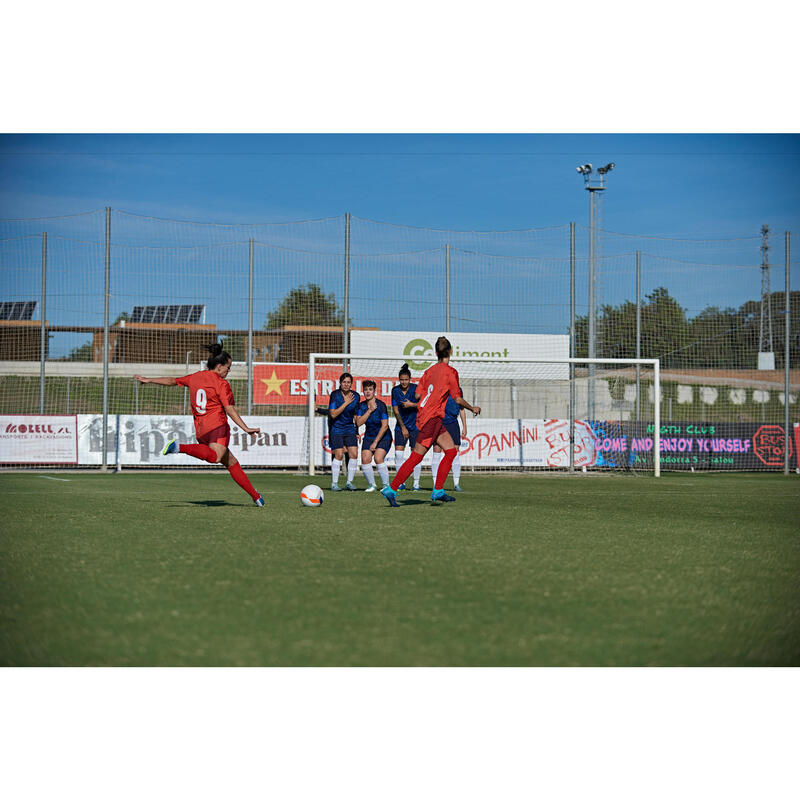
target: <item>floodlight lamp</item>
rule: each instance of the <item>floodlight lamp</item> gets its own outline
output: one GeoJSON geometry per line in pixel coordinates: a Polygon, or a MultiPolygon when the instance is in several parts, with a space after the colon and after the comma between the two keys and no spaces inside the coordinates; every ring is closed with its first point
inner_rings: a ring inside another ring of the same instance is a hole
{"type": "Polygon", "coordinates": [[[576,169],[577,172],[581,174],[585,173],[584,172],[584,168],[582,166],[578,166],[576,169]]]}
{"type": "Polygon", "coordinates": [[[616,163],[612,162],[611,162],[607,164],[605,168],[606,172],[609,172],[614,169],[616,163]]]}
{"type": "Polygon", "coordinates": [[[592,172],[592,168],[593,168],[591,163],[588,163],[583,165],[583,167],[585,174],[589,174],[592,172]]]}
{"type": "Polygon", "coordinates": [[[605,167],[601,167],[597,169],[598,174],[603,175],[607,172],[607,168],[605,167]]]}

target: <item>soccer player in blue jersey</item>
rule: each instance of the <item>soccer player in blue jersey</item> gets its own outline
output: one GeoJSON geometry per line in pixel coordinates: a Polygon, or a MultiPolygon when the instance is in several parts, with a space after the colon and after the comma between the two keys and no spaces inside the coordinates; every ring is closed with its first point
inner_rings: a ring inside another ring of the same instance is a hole
{"type": "Polygon", "coordinates": [[[345,489],[356,491],[353,481],[358,466],[357,431],[354,421],[354,417],[361,401],[360,395],[352,390],[353,380],[351,373],[345,372],[339,377],[339,388],[331,392],[328,409],[329,417],[329,444],[333,453],[331,491],[341,491],[338,481],[346,446],[349,459],[345,489]]]}
{"type": "MultiPolygon", "coordinates": [[[[407,363],[401,367],[398,376],[400,386],[395,386],[392,390],[391,398],[392,408],[397,421],[394,432],[395,456],[395,466],[398,471],[403,460],[403,454],[407,441],[410,445],[408,456],[410,456],[416,443],[417,433],[417,416],[418,400],[416,396],[417,385],[411,382],[411,374],[407,363]]],[[[419,483],[421,471],[421,463],[414,468],[413,477],[414,491],[420,491],[419,483]]],[[[402,484],[398,490],[404,490],[406,484],[402,484]]]]}
{"type": "Polygon", "coordinates": [[[384,461],[387,453],[391,447],[391,434],[388,423],[388,411],[385,403],[375,396],[376,390],[376,383],[372,380],[365,380],[362,384],[364,399],[359,405],[356,417],[356,426],[366,425],[362,440],[361,459],[361,466],[369,485],[365,492],[373,492],[377,491],[372,463],[373,458],[384,487],[390,485],[388,468],[384,461]]]}
{"type": "MultiPolygon", "coordinates": [[[[456,447],[460,448],[462,435],[466,436],[467,432],[466,417],[466,410],[460,406],[448,395],[443,420],[443,427],[451,436],[456,447]],[[461,426],[459,429],[459,417],[461,422],[461,426]]],[[[454,491],[463,492],[459,482],[461,469],[460,454],[456,453],[451,468],[454,484],[454,491]]],[[[434,452],[432,458],[432,474],[435,485],[439,463],[442,458],[443,449],[438,443],[434,445],[434,452]]],[[[463,393],[459,388],[460,397],[463,397],[463,393]]]]}

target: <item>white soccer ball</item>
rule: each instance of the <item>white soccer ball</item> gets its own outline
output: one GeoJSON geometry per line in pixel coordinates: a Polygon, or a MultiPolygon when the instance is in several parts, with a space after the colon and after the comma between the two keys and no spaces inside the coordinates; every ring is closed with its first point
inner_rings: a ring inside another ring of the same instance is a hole
{"type": "Polygon", "coordinates": [[[308,507],[318,507],[322,505],[324,498],[324,492],[319,486],[312,484],[306,486],[301,490],[300,497],[302,504],[308,507]]]}

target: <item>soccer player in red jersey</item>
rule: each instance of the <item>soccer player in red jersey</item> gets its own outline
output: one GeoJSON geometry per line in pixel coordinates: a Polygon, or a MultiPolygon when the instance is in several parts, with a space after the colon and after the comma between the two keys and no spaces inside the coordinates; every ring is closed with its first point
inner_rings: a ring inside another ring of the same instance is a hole
{"type": "Polygon", "coordinates": [[[181,452],[212,464],[221,463],[227,468],[233,479],[253,500],[257,507],[265,506],[263,498],[254,488],[229,448],[230,430],[227,417],[231,418],[247,435],[260,433],[260,428],[250,428],[244,422],[235,407],[232,390],[226,378],[232,363],[231,355],[223,351],[221,344],[216,343],[207,347],[211,354],[206,369],[180,378],[171,377],[149,378],[137,374],[133,377],[142,383],[152,383],[169,386],[178,385],[188,387],[198,444],[178,445],[176,439],[171,440],[162,451],[163,456],[181,452]]]}
{"type": "Polygon", "coordinates": [[[390,505],[397,508],[396,492],[434,443],[440,444],[445,454],[439,466],[431,498],[432,502],[448,502],[456,500],[442,490],[453,461],[458,451],[451,436],[443,426],[443,420],[447,398],[451,397],[455,403],[477,415],[481,410],[479,406],[473,406],[461,397],[458,372],[448,365],[452,347],[447,337],[440,336],[435,344],[438,363],[427,369],[418,384],[416,395],[419,400],[417,416],[417,439],[412,453],[398,471],[390,486],[380,490],[390,505]]]}

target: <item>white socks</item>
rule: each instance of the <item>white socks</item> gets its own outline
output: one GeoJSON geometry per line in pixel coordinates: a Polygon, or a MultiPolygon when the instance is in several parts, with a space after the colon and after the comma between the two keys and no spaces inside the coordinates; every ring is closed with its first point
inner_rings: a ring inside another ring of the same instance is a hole
{"type": "Polygon", "coordinates": [[[436,480],[438,471],[438,467],[440,463],[443,456],[443,452],[436,452],[434,451],[432,455],[432,466],[431,468],[433,480],[435,485],[436,480]]]}
{"type": "Polygon", "coordinates": [[[356,473],[358,466],[358,459],[351,458],[348,464],[347,475],[347,482],[352,483],[356,473]]]}
{"type": "Polygon", "coordinates": [[[363,472],[367,480],[369,485],[373,485],[375,483],[374,476],[374,472],[372,464],[366,464],[362,463],[361,466],[363,472]]]}
{"type": "Polygon", "coordinates": [[[376,465],[381,480],[384,487],[388,486],[390,483],[388,466],[384,463],[376,465]]]}
{"type": "Polygon", "coordinates": [[[460,454],[457,454],[454,459],[452,463],[451,470],[453,477],[454,485],[457,486],[459,485],[460,473],[461,471],[460,454]]]}
{"type": "MultiPolygon", "coordinates": [[[[461,470],[460,455],[457,454],[452,463],[451,470],[455,487],[459,484],[461,470]]],[[[435,485],[439,466],[444,454],[440,453],[434,452],[432,456],[432,474],[435,485]]]]}
{"type": "Polygon", "coordinates": [[[332,484],[336,484],[338,481],[341,468],[343,461],[339,460],[333,459],[331,463],[332,467],[332,484]]]}

